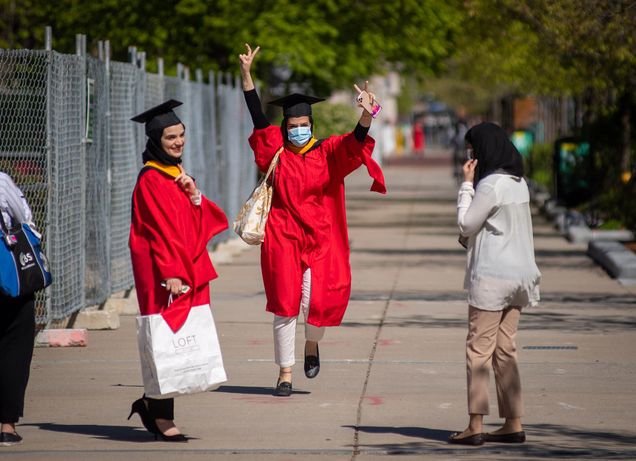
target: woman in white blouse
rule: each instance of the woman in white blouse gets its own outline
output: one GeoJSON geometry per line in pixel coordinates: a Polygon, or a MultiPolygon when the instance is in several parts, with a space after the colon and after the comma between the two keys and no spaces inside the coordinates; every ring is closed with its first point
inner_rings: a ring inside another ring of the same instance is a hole
{"type": "Polygon", "coordinates": [[[464,180],[458,193],[458,221],[461,237],[467,244],[467,265],[464,286],[468,291],[469,315],[469,329],[466,345],[469,426],[464,432],[452,434],[448,442],[459,444],[480,445],[486,442],[524,443],[525,437],[520,418],[524,415],[515,339],[521,308],[538,304],[540,273],[535,263],[532,226],[528,187],[523,178],[523,164],[521,156],[509,139],[504,130],[492,123],[482,123],[470,129],[465,136],[468,160],[463,167],[464,180]],[[505,418],[504,426],[492,433],[482,433],[483,416],[489,414],[488,389],[490,366],[494,369],[500,418],[505,418]]]}

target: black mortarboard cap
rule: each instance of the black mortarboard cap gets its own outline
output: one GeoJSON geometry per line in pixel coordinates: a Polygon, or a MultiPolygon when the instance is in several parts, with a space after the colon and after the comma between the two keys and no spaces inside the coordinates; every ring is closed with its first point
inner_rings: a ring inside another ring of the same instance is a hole
{"type": "Polygon", "coordinates": [[[325,100],[326,99],[295,93],[269,102],[269,104],[275,105],[283,108],[283,114],[285,118],[289,117],[310,116],[312,115],[311,105],[325,100]]]}
{"type": "Polygon", "coordinates": [[[150,137],[150,133],[155,130],[163,130],[164,128],[182,123],[173,110],[171,110],[183,104],[182,102],[171,99],[152,108],[151,108],[144,112],[135,116],[130,120],[140,123],[145,123],[145,134],[150,137]]]}

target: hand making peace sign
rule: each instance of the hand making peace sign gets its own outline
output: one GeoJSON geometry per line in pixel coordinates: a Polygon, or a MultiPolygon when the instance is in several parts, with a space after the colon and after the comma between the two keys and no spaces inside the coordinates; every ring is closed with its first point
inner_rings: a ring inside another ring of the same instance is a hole
{"type": "Polygon", "coordinates": [[[246,91],[252,90],[254,87],[250,71],[252,63],[256,55],[260,49],[260,46],[257,46],[253,51],[250,46],[247,42],[245,45],[247,50],[247,54],[239,54],[240,65],[241,75],[242,75],[243,89],[246,91]]]}
{"type": "Polygon", "coordinates": [[[249,72],[253,60],[260,49],[260,46],[257,46],[256,49],[252,50],[249,44],[246,43],[245,45],[247,49],[247,54],[239,54],[239,58],[241,62],[241,71],[249,72]]]}

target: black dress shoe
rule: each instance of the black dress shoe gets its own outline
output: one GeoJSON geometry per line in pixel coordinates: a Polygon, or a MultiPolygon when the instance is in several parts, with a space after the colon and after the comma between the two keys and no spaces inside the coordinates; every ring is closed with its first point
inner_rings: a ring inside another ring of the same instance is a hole
{"type": "Polygon", "coordinates": [[[315,378],[319,374],[320,368],[320,362],[318,345],[316,345],[316,356],[311,355],[307,355],[306,348],[305,349],[304,366],[304,370],[306,377],[310,379],[315,378]]]}
{"type": "Polygon", "coordinates": [[[131,407],[131,411],[128,417],[128,421],[136,412],[140,416],[142,423],[146,430],[155,435],[156,440],[156,435],[161,433],[158,427],[157,427],[155,419],[153,418],[148,409],[145,399],[143,397],[133,402],[131,407]]]}
{"type": "Polygon", "coordinates": [[[16,445],[22,443],[23,438],[16,433],[0,432],[0,446],[9,446],[16,445]]]}
{"type": "Polygon", "coordinates": [[[182,434],[177,434],[168,436],[160,432],[156,434],[155,435],[155,439],[156,441],[158,437],[159,438],[164,441],[169,442],[188,442],[188,441],[187,437],[182,434]]]}
{"type": "Polygon", "coordinates": [[[480,434],[473,434],[473,435],[460,438],[456,437],[462,433],[460,432],[452,433],[448,439],[448,443],[453,444],[466,445],[475,446],[484,445],[484,439],[483,434],[479,433],[480,434]]]}
{"type": "Polygon", "coordinates": [[[289,397],[292,393],[292,385],[290,382],[284,381],[278,381],[278,382],[273,395],[276,396],[289,397]]]}
{"type": "Polygon", "coordinates": [[[147,407],[145,399],[143,397],[133,402],[130,413],[128,417],[128,421],[136,412],[140,416],[142,423],[147,430],[154,435],[155,440],[161,439],[161,440],[169,442],[186,442],[189,440],[182,434],[177,434],[169,436],[162,433],[158,427],[154,418],[147,407]]]}
{"type": "Polygon", "coordinates": [[[525,431],[518,432],[505,434],[496,434],[484,433],[483,436],[485,442],[506,443],[524,443],[526,440],[525,431]]]}

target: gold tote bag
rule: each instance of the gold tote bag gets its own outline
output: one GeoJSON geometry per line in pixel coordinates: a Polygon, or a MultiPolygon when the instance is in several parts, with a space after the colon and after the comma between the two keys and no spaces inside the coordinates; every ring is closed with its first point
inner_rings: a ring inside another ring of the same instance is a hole
{"type": "Polygon", "coordinates": [[[233,228],[242,240],[251,245],[259,245],[264,241],[265,228],[272,202],[273,186],[267,182],[273,172],[279,160],[283,147],[281,147],[276,153],[272,160],[265,176],[252,193],[241,209],[233,223],[233,228]]]}

